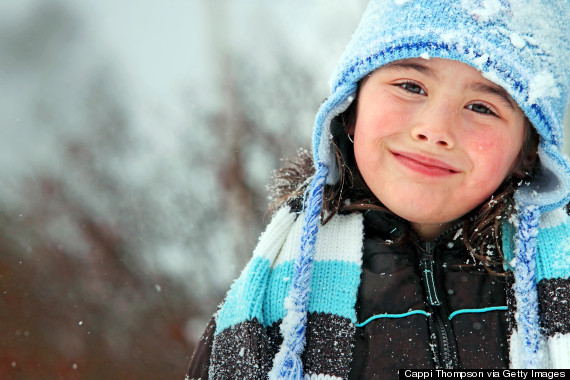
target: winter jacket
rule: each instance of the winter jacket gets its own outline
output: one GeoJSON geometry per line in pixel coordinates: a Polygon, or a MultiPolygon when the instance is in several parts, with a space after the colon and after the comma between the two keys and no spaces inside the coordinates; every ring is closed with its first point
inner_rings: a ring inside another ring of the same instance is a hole
{"type": "MultiPolygon", "coordinates": [[[[307,339],[303,357],[303,371],[310,378],[327,375],[337,378],[392,378],[398,368],[504,368],[517,360],[515,303],[509,281],[489,274],[477,267],[461,268],[461,264],[473,263],[460,240],[461,231],[459,225],[443,234],[433,242],[422,242],[413,237],[402,243],[389,243],[391,236],[396,240],[406,228],[404,221],[375,212],[364,214],[337,215],[321,228],[317,245],[307,319],[307,339]]],[[[280,326],[285,311],[283,306],[293,268],[294,249],[302,232],[302,216],[286,207],[277,213],[260,240],[252,259],[226,297],[223,305],[208,326],[192,360],[187,378],[233,379],[240,378],[264,379],[271,368],[272,360],[281,343],[280,326]]],[[[539,273],[550,273],[539,284],[540,324],[549,338],[545,343],[549,367],[562,368],[570,366],[570,309],[567,301],[570,297],[570,264],[567,247],[554,252],[547,251],[550,241],[539,245],[539,273]]],[[[553,233],[564,233],[567,239],[570,227],[566,213],[555,212],[544,223],[546,227],[538,237],[548,238],[553,233]]],[[[506,229],[504,239],[505,256],[512,255],[512,231],[506,229]]]]}
{"type": "Polygon", "coordinates": [[[356,330],[349,379],[388,379],[397,378],[397,370],[413,368],[508,368],[508,334],[506,290],[507,279],[502,276],[491,275],[474,261],[468,253],[462,240],[463,231],[460,222],[429,243],[422,241],[413,234],[402,243],[385,243],[401,238],[401,232],[408,229],[405,222],[384,213],[370,211],[364,215],[364,240],[362,272],[356,306],[358,323],[356,330]],[[394,317],[373,319],[387,314],[394,317]]]}

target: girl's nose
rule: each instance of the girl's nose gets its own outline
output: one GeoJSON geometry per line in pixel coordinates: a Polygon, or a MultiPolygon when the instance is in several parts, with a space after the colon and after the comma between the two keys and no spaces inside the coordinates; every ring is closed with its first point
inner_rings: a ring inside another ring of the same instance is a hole
{"type": "Polygon", "coordinates": [[[454,147],[455,141],[454,135],[452,131],[453,127],[460,121],[453,117],[453,112],[449,112],[449,110],[445,110],[446,107],[435,107],[422,113],[418,122],[411,130],[411,135],[413,139],[419,142],[424,142],[429,144],[433,144],[450,149],[454,147]]]}

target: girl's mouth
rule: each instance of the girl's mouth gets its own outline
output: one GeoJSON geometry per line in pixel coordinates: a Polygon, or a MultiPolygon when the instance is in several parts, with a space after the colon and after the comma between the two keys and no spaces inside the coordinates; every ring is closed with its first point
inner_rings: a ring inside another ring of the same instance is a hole
{"type": "Polygon", "coordinates": [[[391,151],[392,154],[398,162],[412,170],[419,173],[430,176],[447,176],[455,174],[459,172],[459,170],[440,160],[412,153],[391,151]]]}

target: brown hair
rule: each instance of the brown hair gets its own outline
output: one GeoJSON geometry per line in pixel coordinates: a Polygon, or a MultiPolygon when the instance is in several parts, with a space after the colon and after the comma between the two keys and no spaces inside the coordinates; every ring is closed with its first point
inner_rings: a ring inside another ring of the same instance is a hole
{"type": "MultiPolygon", "coordinates": [[[[523,144],[512,172],[486,201],[463,217],[462,225],[463,231],[462,238],[466,248],[486,270],[494,274],[502,274],[501,223],[513,214],[514,210],[513,194],[520,183],[531,179],[538,162],[538,134],[526,118],[523,144]]],[[[330,125],[340,179],[335,185],[325,187],[322,210],[324,224],[338,213],[347,213],[374,210],[393,214],[374,195],[362,177],[355,162],[353,146],[347,137],[347,133],[354,128],[356,121],[356,112],[358,95],[348,109],[333,119],[330,125]]],[[[275,172],[273,191],[278,196],[272,207],[276,207],[301,196],[308,185],[307,179],[313,174],[312,160],[307,151],[300,151],[296,159],[287,166],[275,172]]],[[[398,244],[409,237],[409,230],[403,238],[393,244],[398,244]]]]}

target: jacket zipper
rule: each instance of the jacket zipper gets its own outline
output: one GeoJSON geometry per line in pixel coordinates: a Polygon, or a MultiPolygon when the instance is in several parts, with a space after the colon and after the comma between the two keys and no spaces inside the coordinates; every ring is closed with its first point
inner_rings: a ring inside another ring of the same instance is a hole
{"type": "Polygon", "coordinates": [[[443,368],[448,369],[459,368],[459,364],[455,342],[455,337],[444,308],[442,304],[444,297],[440,297],[435,281],[437,274],[434,270],[435,256],[434,258],[436,244],[433,240],[429,242],[425,242],[420,264],[420,269],[422,272],[422,278],[428,299],[430,312],[430,318],[432,318],[435,332],[437,338],[440,363],[443,368]]]}

